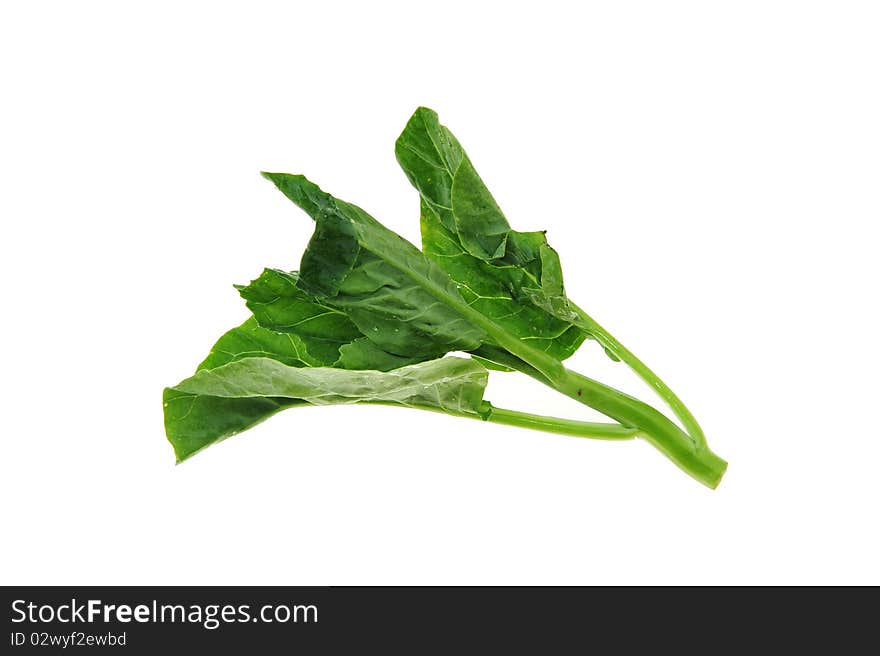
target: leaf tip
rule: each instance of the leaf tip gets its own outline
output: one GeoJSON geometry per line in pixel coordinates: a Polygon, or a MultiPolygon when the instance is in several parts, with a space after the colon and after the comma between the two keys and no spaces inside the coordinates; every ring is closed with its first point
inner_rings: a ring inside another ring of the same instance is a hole
{"type": "Polygon", "coordinates": [[[407,133],[413,130],[419,131],[423,129],[425,125],[433,125],[439,123],[439,118],[437,112],[425,106],[418,106],[411,115],[404,129],[398,138],[395,145],[396,149],[401,147],[407,139],[407,133]]]}
{"type": "Polygon", "coordinates": [[[262,177],[276,184],[278,184],[280,177],[285,174],[265,171],[261,171],[260,174],[262,177]]]}
{"type": "Polygon", "coordinates": [[[260,171],[260,175],[264,178],[271,181],[277,186],[294,183],[297,184],[307,183],[312,184],[303,174],[296,174],[277,172],[260,171]]]}
{"type": "Polygon", "coordinates": [[[436,117],[438,113],[434,110],[426,106],[421,105],[416,108],[414,112],[414,116],[422,115],[426,115],[436,117]]]}

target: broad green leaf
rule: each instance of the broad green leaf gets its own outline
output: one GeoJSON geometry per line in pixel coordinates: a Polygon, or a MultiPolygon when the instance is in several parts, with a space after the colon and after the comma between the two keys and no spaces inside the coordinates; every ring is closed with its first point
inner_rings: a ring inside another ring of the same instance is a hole
{"type": "MultiPolygon", "coordinates": [[[[367,340],[355,329],[352,340],[346,344],[292,332],[281,333],[261,327],[253,315],[241,325],[222,335],[214,345],[209,354],[198,367],[197,371],[208,370],[248,358],[270,359],[291,367],[327,367],[336,366],[349,369],[364,369],[385,371],[413,363],[412,359],[398,357],[385,352],[367,340]]],[[[234,398],[209,396],[167,388],[164,395],[166,431],[179,461],[191,456],[206,445],[247,429],[285,408],[305,403],[305,401],[279,398],[234,398]]],[[[302,327],[315,326],[314,322],[305,322],[302,327]]]]}
{"type": "MultiPolygon", "coordinates": [[[[252,427],[284,408],[303,403],[297,400],[266,398],[226,398],[205,396],[166,388],[163,396],[166,432],[174,448],[178,462],[192,455],[209,444],[252,427]]],[[[290,333],[278,333],[259,326],[252,315],[242,324],[228,331],[219,338],[206,358],[199,364],[197,371],[212,369],[246,358],[270,358],[290,367],[316,367],[332,365],[339,357],[338,345],[290,333]]]]}
{"type": "Polygon", "coordinates": [[[364,335],[384,351],[402,357],[426,358],[457,350],[474,350],[485,340],[485,332],[464,317],[460,310],[467,307],[457,286],[442,269],[406,240],[382,225],[360,208],[332,197],[302,176],[276,173],[263,173],[291,200],[307,212],[316,222],[315,231],[303,256],[297,285],[300,289],[315,296],[320,303],[344,312],[364,335]]]}
{"type": "Polygon", "coordinates": [[[453,175],[460,164],[464,154],[460,145],[450,131],[439,124],[436,113],[425,108],[419,108],[410,120],[398,140],[395,148],[397,158],[410,181],[419,191],[423,198],[447,229],[455,231],[455,221],[452,211],[452,191],[453,175]]]}
{"type": "Polygon", "coordinates": [[[518,232],[511,229],[506,219],[456,139],[438,120],[435,112],[419,107],[396,142],[396,155],[407,176],[421,194],[421,219],[423,251],[459,284],[462,295],[470,305],[521,339],[559,359],[567,358],[579,347],[586,335],[565,316],[560,306],[552,313],[545,305],[567,305],[562,288],[561,268],[555,252],[548,246],[543,232],[518,232]]]}
{"type": "Polygon", "coordinates": [[[423,107],[416,110],[396,143],[396,155],[408,178],[419,191],[423,199],[446,228],[457,235],[462,246],[469,254],[485,259],[496,259],[505,255],[507,237],[510,227],[500,209],[452,133],[440,124],[436,113],[423,107]]]}
{"type": "Polygon", "coordinates": [[[404,367],[389,372],[371,371],[355,371],[324,367],[313,368],[291,367],[270,358],[243,358],[213,369],[203,369],[164,393],[166,432],[180,461],[211,444],[250,427],[284,408],[303,404],[322,405],[373,402],[439,410],[451,414],[485,416],[489,410],[482,400],[489,372],[472,359],[448,357],[404,367]]]}

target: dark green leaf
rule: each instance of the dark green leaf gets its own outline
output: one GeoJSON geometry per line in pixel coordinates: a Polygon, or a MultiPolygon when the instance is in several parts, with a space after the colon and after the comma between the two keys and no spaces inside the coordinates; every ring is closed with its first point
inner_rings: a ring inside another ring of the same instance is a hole
{"type": "Polygon", "coordinates": [[[441,355],[450,351],[476,349],[485,337],[483,331],[464,318],[459,309],[466,305],[455,284],[441,268],[427,258],[414,246],[379,223],[360,208],[331,197],[301,175],[263,173],[290,199],[309,213],[316,222],[316,229],[302,260],[297,285],[306,292],[315,295],[320,303],[343,311],[363,334],[383,350],[398,356],[422,358],[441,355]]]}
{"type": "Polygon", "coordinates": [[[181,462],[206,447],[245,430],[263,421],[282,409],[306,403],[299,400],[268,398],[237,398],[208,396],[166,388],[163,395],[165,429],[167,437],[174,449],[177,462],[181,462]]]}
{"type": "Polygon", "coordinates": [[[549,312],[545,305],[564,303],[561,272],[555,252],[548,246],[543,232],[518,232],[510,229],[509,224],[458,142],[447,129],[439,124],[436,113],[426,108],[418,108],[396,143],[396,155],[407,176],[421,194],[422,241],[424,253],[446,271],[460,287],[461,294],[470,305],[519,338],[559,359],[567,358],[579,347],[585,337],[583,331],[555,312],[549,312]]]}
{"type": "Polygon", "coordinates": [[[452,190],[453,176],[463,157],[463,150],[453,135],[444,127],[440,125],[435,112],[426,108],[418,108],[410,120],[398,140],[395,148],[397,158],[409,179],[448,230],[455,230],[455,222],[452,212],[452,190]]]}

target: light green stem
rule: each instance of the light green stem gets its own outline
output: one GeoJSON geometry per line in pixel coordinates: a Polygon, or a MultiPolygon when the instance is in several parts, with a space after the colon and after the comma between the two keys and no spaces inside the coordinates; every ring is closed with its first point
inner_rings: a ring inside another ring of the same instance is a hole
{"type": "Polygon", "coordinates": [[[616,423],[590,422],[540,415],[497,407],[484,400],[479,414],[459,412],[431,406],[401,404],[385,401],[368,401],[363,404],[412,408],[506,425],[581,438],[604,440],[630,440],[641,435],[637,429],[616,423]]]}
{"type": "Polygon", "coordinates": [[[626,440],[638,437],[646,440],[694,478],[711,488],[716,487],[727,467],[727,463],[708,449],[696,450],[687,439],[657,439],[650,434],[618,424],[579,421],[542,416],[499,408],[492,406],[488,421],[548,432],[578,437],[607,440],[626,440]]]}
{"type": "Polygon", "coordinates": [[[603,440],[630,440],[640,435],[638,429],[614,423],[586,422],[568,419],[538,415],[491,406],[491,411],[487,418],[489,422],[514,426],[577,437],[603,440]]]}
{"type": "MultiPolygon", "coordinates": [[[[520,371],[619,422],[625,426],[638,429],[639,436],[647,440],[683,470],[700,482],[713,489],[717,486],[726,470],[727,463],[705,446],[697,446],[689,435],[653,407],[620,391],[563,367],[561,372],[553,371],[553,377],[547,376],[540,360],[536,363],[514,355],[505,350],[485,345],[473,353],[491,361],[520,371]]],[[[523,355],[534,355],[523,350],[523,355]]]]}
{"type": "Polygon", "coordinates": [[[679,419],[697,447],[707,447],[706,438],[700,426],[695,418],[678,396],[645,364],[583,310],[572,303],[571,307],[577,312],[583,323],[582,327],[593,336],[606,349],[626,364],[663,399],[675,415],[679,419]]]}

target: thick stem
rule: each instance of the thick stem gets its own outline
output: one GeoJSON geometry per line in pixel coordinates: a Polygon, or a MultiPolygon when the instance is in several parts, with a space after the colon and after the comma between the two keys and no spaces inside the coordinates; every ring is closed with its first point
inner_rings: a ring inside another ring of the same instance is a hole
{"type": "Polygon", "coordinates": [[[698,445],[683,431],[664,415],[649,405],[622,392],[565,368],[551,380],[536,368],[501,349],[483,346],[475,354],[497,363],[520,371],[617,421],[626,426],[639,429],[639,436],[647,440],[683,470],[697,480],[711,488],[716,488],[728,465],[705,445],[698,445]]]}
{"type": "Polygon", "coordinates": [[[566,379],[561,385],[553,386],[559,391],[626,425],[639,428],[641,436],[657,448],[684,471],[703,484],[715,489],[726,471],[727,463],[704,445],[696,445],[690,437],[664,415],[652,407],[615,389],[572,371],[566,369],[566,379]]]}
{"type": "Polygon", "coordinates": [[[580,317],[584,328],[605,348],[622,361],[647,384],[662,398],[680,421],[696,445],[707,447],[705,436],[697,420],[677,395],[646,365],[628,349],[584,311],[572,303],[572,307],[580,317]]]}
{"type": "Polygon", "coordinates": [[[576,437],[607,440],[628,440],[638,437],[645,439],[681,468],[697,480],[714,489],[720,481],[727,467],[727,463],[708,449],[696,450],[688,439],[675,440],[657,439],[650,434],[618,424],[587,422],[535,415],[493,407],[487,421],[576,437]]]}

